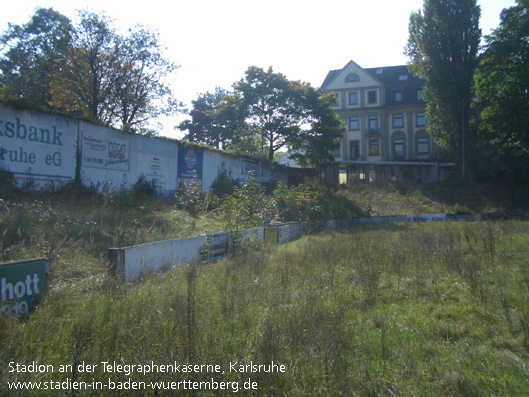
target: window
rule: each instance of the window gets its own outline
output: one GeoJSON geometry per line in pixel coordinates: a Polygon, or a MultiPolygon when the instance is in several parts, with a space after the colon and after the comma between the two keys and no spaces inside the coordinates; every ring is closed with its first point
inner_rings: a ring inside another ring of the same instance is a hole
{"type": "Polygon", "coordinates": [[[420,90],[417,90],[417,100],[422,101],[424,100],[423,93],[422,89],[418,89],[420,90]]]}
{"type": "Polygon", "coordinates": [[[379,155],[379,140],[377,139],[372,139],[370,140],[369,141],[369,155],[375,156],[373,155],[379,155]]]}
{"type": "Polygon", "coordinates": [[[383,69],[382,68],[378,68],[376,71],[377,76],[378,75],[381,75],[383,73],[383,69]]]}
{"type": "Polygon", "coordinates": [[[403,159],[404,157],[404,140],[402,139],[396,139],[393,141],[394,153],[395,159],[403,159]]]}
{"type": "Polygon", "coordinates": [[[399,79],[400,81],[404,81],[408,80],[408,75],[406,74],[404,75],[399,75],[399,79]]]}
{"type": "Polygon", "coordinates": [[[416,125],[419,126],[424,126],[426,125],[426,121],[425,114],[423,113],[418,113],[416,117],[416,125]]]}
{"type": "Polygon", "coordinates": [[[395,101],[397,102],[401,102],[403,99],[403,93],[400,91],[396,92],[395,93],[395,101]]]}
{"type": "Polygon", "coordinates": [[[369,124],[368,134],[375,134],[379,132],[378,125],[378,116],[374,115],[370,115],[368,120],[369,124]]]}
{"type": "Polygon", "coordinates": [[[358,93],[356,92],[350,92],[348,96],[349,104],[350,105],[357,105],[358,103],[358,93]]]}
{"type": "Polygon", "coordinates": [[[352,130],[359,130],[359,118],[357,117],[350,117],[349,120],[349,129],[352,130]]]}
{"type": "Polygon", "coordinates": [[[368,104],[376,104],[377,102],[377,91],[368,91],[368,104]]]}
{"type": "Polygon", "coordinates": [[[350,144],[350,160],[356,160],[360,159],[360,149],[359,142],[357,141],[352,141],[350,144]]]}
{"type": "Polygon", "coordinates": [[[404,126],[404,119],[402,114],[394,114],[393,117],[393,127],[396,128],[403,128],[404,126]]]}
{"type": "Polygon", "coordinates": [[[417,141],[417,153],[420,154],[426,154],[429,152],[428,147],[428,138],[418,138],[417,141]]]}
{"type": "Polygon", "coordinates": [[[338,93],[334,93],[335,97],[336,97],[336,101],[333,106],[334,108],[338,108],[342,107],[340,105],[340,94],[338,93]]]}
{"type": "Polygon", "coordinates": [[[352,73],[348,75],[347,74],[345,81],[346,82],[356,82],[360,81],[358,74],[352,73]]]}

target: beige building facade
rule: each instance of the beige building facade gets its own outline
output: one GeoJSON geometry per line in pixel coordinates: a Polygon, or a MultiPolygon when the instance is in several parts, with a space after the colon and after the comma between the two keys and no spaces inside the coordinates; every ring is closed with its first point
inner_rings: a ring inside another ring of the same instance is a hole
{"type": "Polygon", "coordinates": [[[321,89],[326,93],[334,93],[338,99],[334,109],[347,128],[340,142],[340,146],[333,154],[336,162],[327,165],[327,171],[332,175],[336,174],[336,168],[341,169],[342,179],[345,170],[348,183],[356,180],[383,181],[390,177],[410,181],[433,181],[437,179],[436,151],[432,141],[426,130],[425,105],[422,93],[424,82],[407,71],[407,65],[364,69],[351,60],[343,69],[329,71],[321,89]]]}

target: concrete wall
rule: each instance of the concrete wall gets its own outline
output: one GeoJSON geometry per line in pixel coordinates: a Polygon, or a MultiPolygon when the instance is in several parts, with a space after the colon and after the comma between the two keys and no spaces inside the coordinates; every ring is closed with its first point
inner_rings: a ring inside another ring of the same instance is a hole
{"type": "Polygon", "coordinates": [[[16,110],[5,107],[0,103],[0,166],[13,172],[17,182],[21,185],[33,183],[37,186],[51,185],[57,186],[73,180],[75,176],[76,160],[76,152],[79,122],[70,119],[53,115],[16,110]]]}
{"type": "MultiPolygon", "coordinates": [[[[169,240],[123,248],[110,248],[108,254],[110,265],[110,272],[123,281],[132,282],[144,275],[170,267],[181,267],[194,261],[203,260],[213,262],[226,256],[234,243],[234,239],[237,239],[238,246],[242,247],[246,244],[256,243],[261,245],[265,240],[265,227],[258,227],[242,231],[238,236],[228,232],[222,232],[175,240],[169,240]]],[[[276,237],[272,244],[285,243],[301,237],[302,225],[299,221],[291,224],[267,227],[268,243],[270,243],[270,235],[276,237]],[[277,231],[281,228],[281,240],[279,241],[277,231]],[[275,233],[271,233],[270,229],[274,229],[275,233]]]]}
{"type": "Polygon", "coordinates": [[[116,190],[132,186],[141,175],[154,182],[162,194],[167,194],[178,188],[179,184],[193,178],[198,180],[203,189],[208,190],[220,171],[227,172],[236,180],[244,183],[248,171],[254,171],[257,183],[262,183],[280,180],[287,183],[286,167],[246,157],[238,158],[216,151],[194,146],[186,146],[177,142],[125,133],[121,131],[59,116],[13,109],[0,104],[0,167],[14,173],[17,183],[21,186],[27,185],[31,182],[35,188],[56,188],[75,179],[77,168],[83,184],[109,190],[116,190]]]}
{"type": "MultiPolygon", "coordinates": [[[[305,231],[305,226],[303,222],[291,222],[291,223],[260,227],[246,230],[235,236],[228,232],[223,232],[176,240],[171,240],[122,248],[110,248],[108,253],[110,265],[110,272],[126,282],[133,282],[141,276],[169,267],[180,267],[191,262],[200,260],[215,261],[226,256],[234,245],[234,238],[238,239],[239,246],[252,242],[274,245],[283,244],[293,241],[301,237],[305,231]]],[[[419,214],[412,215],[383,216],[375,217],[353,218],[327,221],[325,226],[330,229],[342,226],[371,224],[378,225],[401,223],[424,223],[454,221],[475,221],[479,219],[474,215],[419,214]]]]}

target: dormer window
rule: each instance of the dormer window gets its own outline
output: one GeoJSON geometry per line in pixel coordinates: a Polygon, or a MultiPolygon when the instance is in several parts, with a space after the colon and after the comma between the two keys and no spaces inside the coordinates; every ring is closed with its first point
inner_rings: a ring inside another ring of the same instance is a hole
{"type": "Polygon", "coordinates": [[[345,82],[349,83],[353,82],[357,82],[361,80],[360,79],[358,75],[354,73],[351,73],[346,76],[345,82]]]}
{"type": "Polygon", "coordinates": [[[402,75],[399,75],[399,79],[400,81],[404,81],[408,80],[408,75],[406,74],[402,75]]]}

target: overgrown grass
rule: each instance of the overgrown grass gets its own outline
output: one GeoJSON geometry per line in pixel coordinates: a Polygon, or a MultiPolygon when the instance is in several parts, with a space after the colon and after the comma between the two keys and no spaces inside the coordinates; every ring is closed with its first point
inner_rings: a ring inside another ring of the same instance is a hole
{"type": "MultiPolygon", "coordinates": [[[[124,364],[151,363],[182,363],[219,364],[226,373],[219,375],[170,373],[131,374],[134,381],[208,381],[212,376],[218,381],[244,382],[248,377],[259,384],[258,395],[470,395],[478,394],[521,395],[529,388],[529,373],[526,366],[529,354],[529,224],[520,222],[496,223],[405,225],[354,228],[346,231],[305,237],[291,244],[244,255],[212,264],[197,264],[154,275],[137,284],[118,284],[108,277],[103,266],[92,266],[91,276],[53,283],[44,303],[25,321],[2,317],[0,328],[2,351],[0,360],[2,393],[8,394],[7,383],[13,381],[74,379],[78,381],[126,381],[129,377],[122,373],[106,374],[100,369],[92,373],[57,371],[61,364],[116,362],[124,364]],[[268,364],[272,361],[286,365],[286,373],[237,373],[228,371],[230,362],[268,364]],[[10,373],[5,370],[9,362],[53,364],[55,373],[10,373]]],[[[144,395],[145,391],[128,391],[126,395],[144,395]]],[[[105,396],[119,393],[106,391],[105,396]]]]}
{"type": "MultiPolygon", "coordinates": [[[[106,248],[212,232],[223,229],[221,218],[213,213],[189,215],[170,199],[125,197],[68,192],[61,194],[30,194],[11,191],[2,193],[0,227],[2,262],[45,255],[52,260],[52,273],[46,298],[27,319],[0,317],[0,395],[18,395],[7,386],[12,381],[114,381],[210,381],[237,381],[240,388],[249,377],[259,385],[255,395],[522,395],[529,387],[529,224],[522,222],[484,222],[358,227],[338,232],[308,236],[286,246],[270,247],[212,264],[198,264],[153,275],[135,284],[121,284],[107,275],[106,248]],[[150,373],[146,375],[102,372],[102,361],[124,364],[171,363],[219,364],[225,373],[150,373]],[[272,362],[286,365],[286,373],[231,373],[229,363],[268,364],[272,362]],[[54,372],[9,372],[9,363],[33,363],[53,365],[54,372]],[[81,363],[99,365],[94,372],[78,371],[81,363]],[[60,365],[72,364],[72,370],[60,372],[60,365]]],[[[444,212],[458,202],[475,213],[482,209],[485,198],[456,202],[456,192],[446,196],[439,186],[390,191],[370,187],[333,190],[324,204],[338,213],[359,211],[374,214],[444,212]]],[[[155,389],[120,391],[22,391],[19,395],[154,395],[155,389]]],[[[312,197],[314,193],[301,186],[298,197],[285,190],[276,198],[286,203],[312,197]]],[[[512,204],[487,199],[487,208],[500,210],[512,204]]],[[[228,390],[217,395],[234,394],[228,390]]]]}

